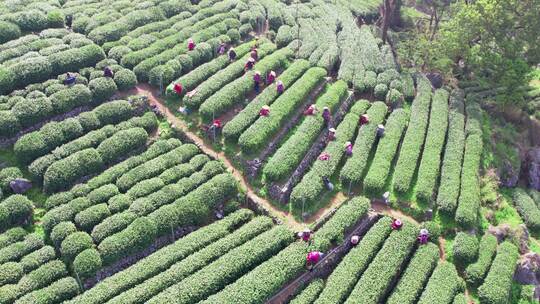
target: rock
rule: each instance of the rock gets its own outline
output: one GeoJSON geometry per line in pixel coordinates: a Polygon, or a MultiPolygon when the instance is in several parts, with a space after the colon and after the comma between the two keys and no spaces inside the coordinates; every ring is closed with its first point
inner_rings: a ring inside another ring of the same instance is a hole
{"type": "Polygon", "coordinates": [[[503,225],[496,226],[492,226],[490,225],[487,232],[493,235],[497,238],[498,242],[502,242],[509,234],[511,230],[510,226],[507,224],[501,224],[503,225]]]}
{"type": "Polygon", "coordinates": [[[430,81],[433,87],[437,89],[441,88],[443,84],[444,80],[441,74],[436,72],[429,72],[431,73],[427,73],[426,76],[430,81]]]}
{"type": "Polygon", "coordinates": [[[32,188],[32,182],[29,180],[22,178],[16,178],[9,183],[10,187],[14,193],[18,194],[22,194],[26,192],[31,188],[32,188]]]}
{"type": "Polygon", "coordinates": [[[527,154],[527,159],[525,168],[527,168],[526,176],[530,187],[540,191],[540,147],[537,147],[530,150],[527,154]]]}
{"type": "Polygon", "coordinates": [[[534,285],[538,284],[540,276],[540,255],[536,253],[530,252],[520,257],[518,266],[514,275],[515,280],[522,284],[534,284],[534,285]]]}
{"type": "Polygon", "coordinates": [[[529,240],[529,233],[527,227],[523,224],[521,224],[519,229],[516,234],[517,234],[519,241],[519,250],[521,254],[527,253],[529,250],[529,244],[528,246],[529,240]]]}
{"type": "Polygon", "coordinates": [[[502,168],[499,168],[498,173],[499,178],[501,186],[512,188],[516,186],[519,179],[519,172],[521,165],[521,161],[519,162],[519,166],[516,168],[513,167],[511,162],[509,160],[505,159],[503,163],[502,168]]]}

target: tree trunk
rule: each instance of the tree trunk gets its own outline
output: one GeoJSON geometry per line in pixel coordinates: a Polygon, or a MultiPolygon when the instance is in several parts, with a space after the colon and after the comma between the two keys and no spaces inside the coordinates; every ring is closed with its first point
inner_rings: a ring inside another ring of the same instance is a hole
{"type": "Polygon", "coordinates": [[[384,0],[383,15],[382,33],[382,37],[383,43],[387,43],[387,35],[389,24],[391,12],[391,0],[384,0]]]}

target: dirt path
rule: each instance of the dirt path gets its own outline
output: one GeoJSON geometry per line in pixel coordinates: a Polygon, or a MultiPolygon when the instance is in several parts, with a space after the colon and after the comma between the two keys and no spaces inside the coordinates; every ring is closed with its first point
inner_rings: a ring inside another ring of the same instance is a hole
{"type": "Polygon", "coordinates": [[[398,210],[393,209],[384,203],[380,201],[372,201],[371,205],[372,209],[373,209],[378,213],[384,214],[392,217],[397,218],[403,219],[416,224],[419,225],[418,221],[417,221],[412,217],[398,210]]]}
{"type": "Polygon", "coordinates": [[[445,250],[445,240],[441,235],[438,239],[439,246],[439,250],[440,260],[446,261],[445,250]]]}
{"type": "Polygon", "coordinates": [[[267,200],[258,196],[246,180],[242,173],[234,168],[233,164],[228,159],[223,152],[216,153],[211,147],[207,146],[203,140],[188,129],[187,125],[165,106],[162,100],[157,95],[157,90],[146,84],[140,84],[130,93],[133,93],[147,96],[151,104],[155,104],[160,110],[171,124],[178,128],[206,154],[213,156],[222,161],[229,168],[233,175],[240,183],[242,188],[246,189],[247,196],[265,209],[268,210],[271,215],[282,220],[284,224],[285,224],[295,231],[299,231],[305,228],[305,225],[297,222],[292,215],[276,208],[267,200]]]}

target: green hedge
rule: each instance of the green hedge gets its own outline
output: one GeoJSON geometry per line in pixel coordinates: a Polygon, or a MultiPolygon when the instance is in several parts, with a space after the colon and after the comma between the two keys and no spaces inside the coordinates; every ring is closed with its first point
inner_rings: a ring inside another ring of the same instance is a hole
{"type": "Polygon", "coordinates": [[[479,244],[478,257],[475,263],[468,266],[465,271],[465,275],[466,281],[470,284],[474,286],[479,286],[483,282],[484,278],[490,267],[497,250],[497,238],[491,234],[487,233],[481,239],[479,244]]]}
{"type": "Polygon", "coordinates": [[[98,224],[103,220],[112,214],[108,208],[106,203],[98,204],[90,207],[78,213],[75,217],[75,222],[80,229],[85,231],[90,232],[94,226],[98,224]]]}
{"type": "Polygon", "coordinates": [[[11,110],[13,114],[23,127],[29,127],[40,122],[53,114],[53,107],[51,101],[48,97],[42,96],[34,98],[28,98],[14,105],[11,110]]]}
{"type": "Polygon", "coordinates": [[[97,151],[99,152],[104,163],[109,164],[122,157],[139,149],[147,143],[148,133],[143,128],[137,127],[139,128],[133,128],[117,132],[111,137],[105,140],[97,147],[97,151]]]}
{"type": "Polygon", "coordinates": [[[8,263],[1,264],[0,267],[0,286],[2,286],[8,284],[16,284],[24,274],[24,270],[22,266],[18,263],[14,262],[6,262],[8,263]]]}
{"type": "Polygon", "coordinates": [[[225,202],[237,194],[237,184],[235,179],[228,173],[224,173],[214,177],[187,195],[177,200],[172,204],[166,205],[161,207],[149,215],[150,219],[154,221],[158,226],[158,232],[160,235],[169,232],[171,228],[200,224],[205,221],[214,208],[220,204],[225,202]]]}
{"type": "Polygon", "coordinates": [[[187,235],[170,245],[163,248],[144,258],[134,265],[103,280],[96,285],[68,303],[95,304],[103,303],[127,290],[165,271],[178,262],[209,245],[219,241],[219,240],[228,236],[234,230],[253,217],[253,212],[246,209],[242,209],[219,221],[215,222],[187,235]]]}
{"type": "MultiPolygon", "coordinates": [[[[236,141],[241,134],[253,123],[256,121],[259,116],[259,111],[263,105],[270,105],[278,98],[279,94],[276,88],[277,81],[267,87],[239,113],[230,121],[226,123],[223,129],[223,134],[226,139],[236,141]]],[[[291,64],[278,78],[278,79],[282,81],[286,90],[307,71],[310,65],[308,61],[304,60],[298,60],[291,64]]]]}
{"type": "Polygon", "coordinates": [[[236,79],[235,75],[231,75],[232,77],[229,81],[229,83],[221,88],[216,92],[205,100],[200,106],[199,111],[202,117],[207,120],[210,120],[214,117],[218,117],[230,109],[236,104],[241,104],[244,100],[246,95],[254,90],[253,77],[255,71],[261,72],[261,79],[264,84],[267,75],[270,71],[284,68],[293,54],[292,50],[285,48],[266,56],[255,64],[253,70],[245,73],[242,77],[236,79]]]}
{"type": "Polygon", "coordinates": [[[352,248],[349,252],[332,272],[328,278],[324,289],[319,297],[314,303],[319,304],[340,302],[344,302],[354,287],[360,277],[369,265],[391,232],[391,226],[392,220],[388,217],[384,217],[373,225],[370,229],[362,238],[359,244],[352,248]]]}
{"type": "Polygon", "coordinates": [[[389,117],[386,124],[384,137],[379,142],[374,158],[366,176],[363,184],[365,191],[376,194],[383,192],[387,178],[390,172],[393,161],[398,151],[399,144],[406,127],[409,120],[409,113],[404,110],[397,109],[389,117]]]}
{"type": "Polygon", "coordinates": [[[24,177],[24,176],[21,170],[17,167],[7,167],[0,170],[0,189],[5,193],[11,193],[10,182],[16,179],[16,178],[20,178],[24,177]]]}
{"type": "Polygon", "coordinates": [[[294,240],[293,233],[283,226],[277,226],[271,230],[262,234],[242,245],[230,251],[197,272],[178,283],[170,287],[156,296],[150,299],[147,303],[195,303],[204,299],[213,293],[217,292],[243,275],[278,252],[294,240]]]}
{"type": "Polygon", "coordinates": [[[73,263],[73,269],[76,274],[81,278],[86,278],[93,277],[98,270],[102,268],[102,262],[101,257],[99,253],[96,249],[91,248],[83,251],[77,255],[73,263]]]}
{"type": "Polygon", "coordinates": [[[144,198],[138,199],[131,204],[128,210],[140,216],[148,215],[150,213],[158,209],[162,206],[170,204],[206,182],[216,175],[223,173],[225,171],[223,165],[218,161],[211,161],[204,166],[201,171],[193,173],[188,177],[184,177],[174,184],[168,185],[144,198]]]}
{"type": "Polygon", "coordinates": [[[153,242],[157,232],[156,224],[151,219],[145,218],[138,218],[133,221],[126,229],[105,239],[99,244],[98,249],[103,260],[104,264],[110,264],[118,260],[122,257],[144,249],[153,242]]]}
{"type": "Polygon", "coordinates": [[[324,280],[320,279],[315,279],[311,282],[296,296],[290,301],[290,304],[309,304],[314,303],[323,289],[325,285],[324,280]]]}
{"type": "Polygon", "coordinates": [[[433,95],[433,99],[427,134],[418,171],[418,175],[417,184],[415,189],[417,198],[425,202],[430,202],[434,194],[435,186],[439,176],[440,170],[441,155],[445,141],[448,124],[448,99],[449,95],[447,91],[443,89],[438,89],[433,95]]]}
{"type": "Polygon", "coordinates": [[[85,232],[75,232],[70,234],[62,241],[60,250],[63,258],[70,262],[72,262],[78,254],[87,249],[92,248],[93,244],[93,240],[89,234],[85,232]]]}
{"type": "Polygon", "coordinates": [[[140,181],[154,177],[160,174],[167,169],[175,165],[186,162],[194,156],[199,153],[199,149],[194,144],[185,144],[146,162],[130,170],[117,179],[116,184],[121,191],[126,191],[140,181]]]}
{"type": "Polygon", "coordinates": [[[329,143],[324,151],[330,155],[330,159],[325,161],[317,159],[313,164],[309,172],[303,177],[301,182],[295,186],[291,194],[290,201],[294,204],[298,206],[304,202],[314,202],[318,200],[325,189],[322,180],[322,176],[332,176],[340,163],[344,152],[344,145],[347,141],[351,141],[356,133],[359,122],[359,117],[367,110],[370,105],[367,101],[361,100],[355,104],[337,127],[336,132],[336,140],[329,143]]]}
{"type": "MultiPolygon", "coordinates": [[[[196,87],[197,93],[192,97],[184,100],[186,105],[191,108],[197,108],[211,96],[223,87],[244,73],[244,65],[248,58],[251,58],[249,53],[237,59],[237,60],[226,67],[218,71],[196,87]]],[[[276,50],[276,46],[271,43],[263,43],[258,49],[259,61],[276,50]]]]}
{"type": "Polygon", "coordinates": [[[193,274],[229,252],[242,245],[266,231],[270,229],[273,225],[271,219],[266,217],[258,217],[247,223],[229,235],[193,254],[173,265],[169,269],[134,287],[109,301],[111,303],[143,303],[167,288],[179,282],[193,274]]]}
{"type": "Polygon", "coordinates": [[[18,304],[39,304],[60,303],[71,298],[75,296],[79,293],[79,286],[74,278],[70,277],[65,277],[55,282],[44,288],[31,292],[20,298],[17,301],[18,304]]]}
{"type": "Polygon", "coordinates": [[[464,133],[465,122],[463,98],[463,92],[459,90],[453,90],[450,99],[450,106],[448,132],[447,138],[441,170],[440,184],[438,190],[436,205],[443,212],[449,214],[453,214],[456,208],[460,189],[461,170],[465,143],[465,131],[464,133]]]}
{"type": "Polygon", "coordinates": [[[31,219],[33,212],[33,203],[26,197],[22,195],[12,195],[7,198],[0,203],[0,229],[6,229],[16,225],[27,223],[31,219]]]}
{"type": "Polygon", "coordinates": [[[465,232],[458,232],[454,240],[453,249],[453,253],[454,261],[462,265],[466,265],[471,263],[475,261],[478,255],[478,251],[479,247],[478,240],[475,235],[472,235],[465,232]]]}
{"type": "Polygon", "coordinates": [[[74,183],[77,179],[100,172],[103,169],[104,165],[101,155],[96,149],[90,148],[75,153],[66,158],[53,163],[48,168],[44,175],[44,190],[49,193],[56,192],[65,188],[74,183]]]}
{"type": "Polygon", "coordinates": [[[0,302],[5,303],[13,303],[18,298],[31,292],[45,287],[57,280],[68,275],[68,273],[65,264],[59,260],[54,260],[43,265],[37,269],[22,277],[17,284],[5,285],[0,288],[0,302]]]}
{"type": "Polygon", "coordinates": [[[23,240],[11,244],[7,246],[0,249],[0,264],[12,261],[18,261],[23,257],[31,252],[45,246],[42,238],[36,234],[32,233],[25,236],[23,240]]]}
{"type": "Polygon", "coordinates": [[[92,94],[93,100],[95,103],[99,103],[103,102],[107,100],[115,94],[118,89],[116,83],[112,78],[104,77],[100,77],[94,79],[89,82],[88,86],[92,94]]]}
{"type": "Polygon", "coordinates": [[[209,157],[204,154],[200,154],[195,156],[187,163],[177,165],[166,170],[159,175],[159,179],[161,179],[165,184],[169,184],[177,182],[179,180],[192,174],[198,170],[208,162],[210,161],[209,157]]]}
{"type": "MultiPolygon", "coordinates": [[[[173,138],[166,140],[159,140],[148,148],[146,151],[138,155],[131,157],[120,163],[109,168],[99,175],[89,180],[87,184],[91,189],[95,189],[101,186],[112,183],[116,183],[117,179],[132,169],[158,157],[159,156],[167,153],[182,144],[178,139],[173,138]]],[[[131,181],[127,188],[134,184],[139,181],[131,181]]]]}
{"type": "Polygon", "coordinates": [[[392,304],[398,304],[415,303],[420,295],[424,287],[437,264],[439,257],[439,250],[438,246],[432,243],[428,243],[428,244],[419,248],[418,249],[410,261],[389,298],[388,298],[387,303],[392,304]]]}
{"type": "Polygon", "coordinates": [[[513,191],[513,201],[516,208],[518,212],[528,228],[536,231],[540,230],[540,210],[538,206],[532,198],[522,189],[518,188],[513,191]]]}
{"type": "Polygon", "coordinates": [[[406,261],[413,250],[416,243],[419,229],[412,224],[405,223],[401,229],[392,233],[385,242],[383,246],[377,255],[370,264],[361,277],[345,303],[379,303],[382,299],[390,287],[391,283],[395,278],[406,261]]]}
{"type": "Polygon", "coordinates": [[[462,227],[472,227],[476,225],[478,220],[478,214],[480,206],[480,196],[479,171],[483,146],[483,142],[481,136],[476,134],[472,134],[467,136],[461,174],[461,189],[455,216],[456,222],[462,227]]]}
{"type": "Polygon", "coordinates": [[[49,97],[52,103],[53,108],[56,114],[67,112],[76,107],[91,104],[92,100],[92,93],[89,88],[84,85],[80,84],[75,85],[59,91],[53,94],[49,97]]]}
{"type": "Polygon", "coordinates": [[[16,39],[21,36],[21,31],[19,27],[15,24],[5,21],[0,21],[0,43],[5,43],[11,40],[12,40],[16,39]]]}
{"type": "Polygon", "coordinates": [[[497,254],[483,283],[478,289],[478,295],[482,303],[491,304],[496,304],[508,303],[509,298],[513,282],[513,277],[517,264],[520,255],[517,247],[509,242],[504,242],[498,247],[497,254]]]}
{"type": "MultiPolygon", "coordinates": [[[[93,205],[91,201],[85,197],[80,197],[70,201],[68,204],[65,204],[52,209],[45,214],[42,219],[43,228],[47,233],[51,233],[55,226],[62,222],[68,221],[72,221],[76,215],[78,213],[93,205]]],[[[63,233],[60,235],[64,235],[63,233]]]]}
{"type": "Polygon", "coordinates": [[[9,229],[4,232],[0,234],[0,248],[3,248],[8,246],[16,242],[22,241],[27,234],[27,232],[21,227],[16,227],[9,229]]]}
{"type": "Polygon", "coordinates": [[[419,79],[417,96],[412,104],[410,122],[401,147],[399,157],[394,171],[393,180],[393,189],[400,194],[405,194],[411,189],[414,175],[420,158],[422,153],[422,148],[426,135],[431,103],[431,84],[428,79],[423,77],[419,79]]]}
{"type": "Polygon", "coordinates": [[[468,300],[464,293],[459,293],[454,297],[453,304],[468,304],[468,300]]]}
{"type": "Polygon", "coordinates": [[[459,276],[453,264],[445,261],[440,261],[430,278],[417,304],[429,304],[433,303],[448,304],[452,303],[455,296],[459,293],[464,291],[465,285],[463,281],[459,276]]]}
{"type": "Polygon", "coordinates": [[[106,58],[105,54],[101,48],[93,43],[79,48],[74,48],[53,54],[47,57],[51,64],[52,68],[52,73],[57,75],[72,71],[77,71],[82,68],[86,67],[93,66],[100,61],[106,58]]]}
{"type": "Polygon", "coordinates": [[[254,153],[259,150],[267,144],[269,139],[276,133],[284,123],[305,100],[309,95],[313,89],[323,82],[327,72],[322,68],[315,67],[310,69],[286,91],[271,104],[270,109],[270,115],[267,117],[261,117],[254,123],[239,137],[238,143],[243,153],[254,153]]]}
{"type": "Polygon", "coordinates": [[[63,221],[65,222],[60,222],[54,226],[50,233],[50,238],[56,248],[60,248],[61,246],[62,241],[69,235],[77,231],[76,225],[69,221],[63,221]]]}
{"type": "Polygon", "coordinates": [[[348,158],[340,173],[340,179],[344,185],[348,185],[352,184],[357,185],[361,182],[368,164],[368,160],[375,143],[377,136],[377,126],[383,122],[388,110],[386,105],[382,102],[373,102],[367,113],[369,116],[369,123],[361,127],[354,142],[352,156],[348,158]]]}
{"type": "MultiPolygon", "coordinates": [[[[306,117],[294,132],[294,133],[276,152],[268,161],[263,170],[264,177],[269,181],[275,181],[287,177],[291,172],[295,170],[321,131],[324,126],[324,121],[319,112],[315,115],[306,117]]],[[[337,108],[341,101],[348,95],[347,84],[343,81],[339,81],[329,87],[327,91],[319,98],[315,104],[316,108],[320,111],[326,106],[333,111],[337,108]]]]}
{"type": "MultiPolygon", "coordinates": [[[[109,124],[115,124],[128,119],[134,115],[133,107],[126,101],[122,100],[118,100],[98,106],[92,111],[82,113],[74,119],[67,119],[61,122],[52,122],[45,125],[39,130],[23,135],[15,144],[14,149],[19,159],[24,162],[28,163],[37,158],[51,152],[56,148],[76,139],[83,135],[83,133],[97,129],[109,124]]],[[[84,137],[89,139],[102,134],[103,130],[101,133],[97,133],[86,134],[84,137]]],[[[71,147],[78,144],[73,143],[62,148],[61,150],[68,150],[72,151],[71,147]]],[[[68,155],[74,152],[66,152],[66,154],[60,154],[64,151],[57,151],[55,154],[68,155]]],[[[81,97],[80,94],[75,94],[75,96],[81,97]]],[[[71,88],[77,88],[77,85],[71,88]]]]}
{"type": "Polygon", "coordinates": [[[137,199],[137,198],[146,196],[157,191],[165,186],[165,184],[162,179],[157,177],[139,182],[127,191],[126,194],[133,199],[137,199]]]}
{"type": "Polygon", "coordinates": [[[122,69],[114,74],[114,80],[118,89],[122,91],[128,90],[136,86],[137,84],[137,78],[136,76],[131,70],[127,69],[122,69]]]}
{"type": "Polygon", "coordinates": [[[45,246],[41,248],[28,254],[21,259],[19,263],[22,267],[24,271],[24,273],[28,273],[38,268],[42,265],[46,263],[55,259],[56,257],[56,253],[53,247],[49,246],[45,246]]]}

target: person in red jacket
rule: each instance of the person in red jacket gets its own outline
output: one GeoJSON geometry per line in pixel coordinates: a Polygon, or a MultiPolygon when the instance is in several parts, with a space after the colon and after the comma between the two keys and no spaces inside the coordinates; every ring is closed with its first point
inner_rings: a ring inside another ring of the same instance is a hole
{"type": "Polygon", "coordinates": [[[187,43],[188,49],[188,51],[193,51],[195,48],[195,43],[192,38],[189,38],[188,41],[188,45],[187,43]]]}
{"type": "Polygon", "coordinates": [[[403,222],[402,224],[401,220],[397,219],[393,219],[391,226],[393,230],[397,230],[401,229],[402,225],[403,227],[403,222]]]}
{"type": "Polygon", "coordinates": [[[267,85],[269,85],[274,82],[275,78],[276,78],[276,74],[275,71],[271,70],[267,77],[267,85]]]}
{"type": "Polygon", "coordinates": [[[221,120],[220,119],[217,119],[213,120],[212,128],[213,126],[216,129],[220,129],[222,126],[221,120]]]}
{"type": "Polygon", "coordinates": [[[304,231],[298,233],[299,238],[300,238],[305,242],[309,242],[311,238],[312,233],[310,229],[307,228],[303,230],[304,231]]]}
{"type": "Polygon", "coordinates": [[[319,251],[312,251],[308,253],[306,259],[306,265],[309,270],[312,270],[313,266],[315,266],[323,257],[324,255],[325,254],[319,251]]]}
{"type": "Polygon", "coordinates": [[[268,117],[270,114],[270,107],[268,105],[264,105],[259,112],[259,115],[263,117],[268,117]]]}
{"type": "Polygon", "coordinates": [[[363,114],[362,116],[361,114],[360,121],[360,125],[368,124],[369,122],[369,115],[365,114],[363,114]]]}
{"type": "Polygon", "coordinates": [[[253,67],[255,63],[255,60],[254,59],[250,57],[246,63],[244,67],[245,71],[251,70],[253,67]]]}
{"type": "Polygon", "coordinates": [[[175,83],[173,88],[177,95],[180,96],[182,95],[183,89],[182,85],[179,83],[175,83]]]}
{"type": "Polygon", "coordinates": [[[315,114],[316,113],[316,109],[315,105],[311,104],[313,105],[311,105],[305,110],[303,114],[307,116],[311,116],[315,114]]]}

